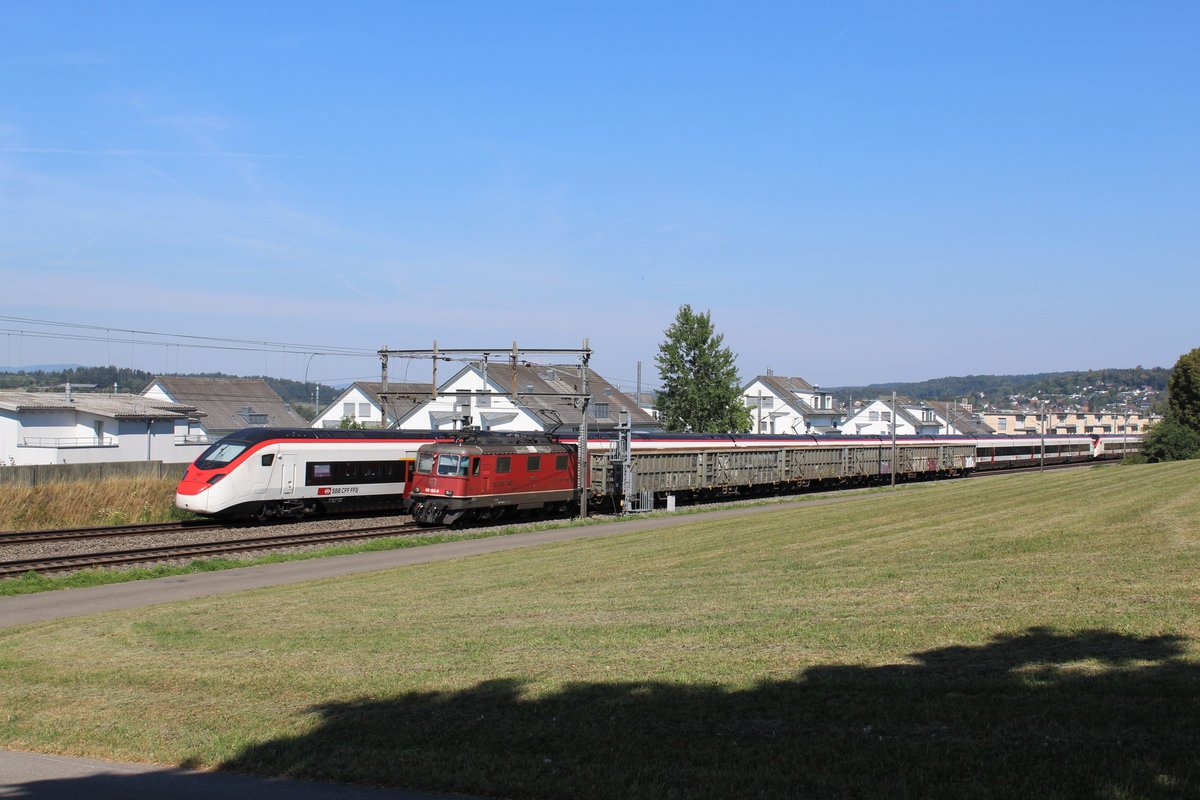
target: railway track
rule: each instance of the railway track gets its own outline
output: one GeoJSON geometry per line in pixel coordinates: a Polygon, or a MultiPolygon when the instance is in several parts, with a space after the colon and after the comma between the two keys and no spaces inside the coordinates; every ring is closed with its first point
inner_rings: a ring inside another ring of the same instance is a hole
{"type": "Polygon", "coordinates": [[[75,541],[84,539],[149,535],[186,531],[193,532],[226,528],[229,525],[205,521],[136,524],[91,528],[66,528],[24,532],[18,531],[0,531],[0,544],[23,544],[56,541],[75,541]]]}
{"type": "MultiPolygon", "coordinates": [[[[41,573],[58,573],[97,567],[122,566],[252,551],[338,543],[347,541],[407,535],[430,529],[408,522],[373,527],[304,533],[279,534],[231,540],[137,548],[96,553],[78,554],[0,561],[0,578],[14,577],[31,571],[41,573]]],[[[118,533],[112,535],[134,535],[136,531],[126,534],[118,533]]]]}

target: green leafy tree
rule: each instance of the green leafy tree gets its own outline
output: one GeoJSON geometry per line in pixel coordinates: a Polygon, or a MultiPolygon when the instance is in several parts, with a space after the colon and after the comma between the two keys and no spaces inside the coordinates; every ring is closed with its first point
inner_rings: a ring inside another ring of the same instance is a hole
{"type": "Polygon", "coordinates": [[[657,407],[668,430],[719,433],[749,431],[752,421],[750,411],[742,400],[740,380],[735,365],[735,356],[729,348],[722,346],[723,335],[716,334],[709,311],[697,314],[686,304],[681,306],[674,321],[665,332],[665,339],[660,345],[656,363],[664,388],[658,393],[657,407]]]}
{"type": "Polygon", "coordinates": [[[338,427],[341,429],[363,429],[364,425],[352,417],[348,416],[343,416],[338,427]]]}
{"type": "Polygon", "coordinates": [[[1170,415],[1151,427],[1144,437],[1142,449],[1142,454],[1151,462],[1183,460],[1197,457],[1200,453],[1200,433],[1182,422],[1176,417],[1170,415]]]}
{"type": "Polygon", "coordinates": [[[1187,427],[1200,434],[1200,348],[1196,348],[1180,357],[1171,372],[1168,381],[1168,416],[1173,417],[1187,427]]]}

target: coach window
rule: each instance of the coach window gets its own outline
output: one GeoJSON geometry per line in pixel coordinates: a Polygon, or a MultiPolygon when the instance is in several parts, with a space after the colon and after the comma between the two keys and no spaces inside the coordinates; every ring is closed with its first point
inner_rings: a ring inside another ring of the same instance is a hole
{"type": "Polygon", "coordinates": [[[306,480],[306,485],[324,485],[332,483],[333,474],[332,469],[332,464],[328,463],[308,463],[306,466],[307,475],[306,480]]]}
{"type": "Polygon", "coordinates": [[[434,454],[430,453],[420,453],[417,464],[416,471],[421,474],[431,474],[435,458],[434,454]]]}
{"type": "Polygon", "coordinates": [[[511,472],[511,457],[507,456],[499,456],[496,460],[496,474],[507,473],[511,472]]]}
{"type": "Polygon", "coordinates": [[[534,456],[527,456],[527,471],[540,471],[540,456],[534,456]]]}

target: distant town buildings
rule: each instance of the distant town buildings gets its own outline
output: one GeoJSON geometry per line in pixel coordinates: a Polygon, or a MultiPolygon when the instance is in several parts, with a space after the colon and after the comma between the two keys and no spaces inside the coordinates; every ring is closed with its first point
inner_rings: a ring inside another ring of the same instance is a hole
{"type": "MultiPolygon", "coordinates": [[[[0,466],[133,461],[190,462],[212,442],[230,432],[249,427],[393,427],[408,429],[578,432],[583,419],[580,400],[583,384],[579,365],[485,364],[468,364],[436,387],[428,383],[359,381],[350,385],[321,409],[309,424],[261,379],[156,376],[139,395],[61,387],[63,391],[0,391],[0,466]]],[[[753,434],[856,435],[1051,435],[1142,434],[1160,418],[1149,411],[1157,399],[1154,389],[1089,386],[1055,396],[1008,396],[1002,409],[976,398],[945,401],[882,397],[839,402],[834,393],[794,376],[778,376],[769,370],[742,386],[742,398],[751,415],[753,434]],[[1105,408],[1093,408],[1097,397],[1106,399],[1105,408]]],[[[635,398],[590,369],[587,376],[589,430],[600,431],[614,429],[624,412],[635,430],[658,430],[652,391],[635,398]]]]}

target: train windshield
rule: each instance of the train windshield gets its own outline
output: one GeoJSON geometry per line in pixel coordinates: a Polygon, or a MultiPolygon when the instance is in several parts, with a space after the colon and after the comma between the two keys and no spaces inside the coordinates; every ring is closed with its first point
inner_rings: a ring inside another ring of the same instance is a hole
{"type": "Polygon", "coordinates": [[[431,474],[435,457],[432,453],[423,452],[419,454],[417,466],[417,472],[421,474],[431,474]]]}
{"type": "Polygon", "coordinates": [[[195,465],[198,469],[206,470],[220,468],[229,464],[248,448],[248,443],[234,440],[227,440],[223,439],[210,447],[196,460],[195,465]]]}
{"type": "Polygon", "coordinates": [[[440,476],[467,476],[469,467],[469,457],[449,454],[441,454],[438,459],[437,474],[440,476]]]}

